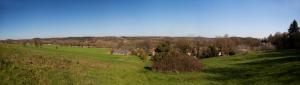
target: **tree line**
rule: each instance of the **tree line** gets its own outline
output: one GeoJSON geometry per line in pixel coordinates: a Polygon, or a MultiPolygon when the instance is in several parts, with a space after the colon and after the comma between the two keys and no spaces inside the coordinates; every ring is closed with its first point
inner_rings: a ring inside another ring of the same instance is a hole
{"type": "Polygon", "coordinates": [[[130,51],[131,55],[135,55],[140,56],[141,60],[146,61],[150,59],[152,62],[152,70],[162,72],[176,72],[197,71],[201,71],[203,66],[199,60],[199,59],[211,57],[222,56],[228,56],[238,54],[244,54],[248,52],[253,51],[265,49],[267,45],[263,44],[263,40],[255,38],[247,37],[230,37],[227,35],[222,36],[214,38],[196,37],[123,37],[78,37],[56,38],[38,38],[22,40],[7,40],[1,41],[2,43],[15,44],[23,44],[24,46],[31,45],[38,47],[42,47],[44,45],[66,46],[87,48],[91,47],[96,48],[125,49],[130,51]]]}
{"type": "Polygon", "coordinates": [[[290,26],[288,30],[288,32],[284,32],[282,33],[278,32],[273,35],[272,34],[268,36],[268,38],[264,41],[272,43],[277,49],[300,49],[300,32],[297,21],[295,19],[290,25],[290,26]]]}

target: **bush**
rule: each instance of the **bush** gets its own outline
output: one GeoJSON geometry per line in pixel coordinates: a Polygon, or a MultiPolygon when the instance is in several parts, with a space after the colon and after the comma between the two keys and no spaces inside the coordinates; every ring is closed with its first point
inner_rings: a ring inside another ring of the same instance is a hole
{"type": "Polygon", "coordinates": [[[143,49],[138,49],[137,54],[140,58],[141,60],[146,61],[148,59],[148,55],[146,51],[143,49]]]}
{"type": "Polygon", "coordinates": [[[218,54],[216,47],[212,45],[210,45],[206,48],[205,47],[202,51],[202,54],[200,58],[202,57],[205,58],[213,57],[217,56],[217,52],[218,54]]]}
{"type": "Polygon", "coordinates": [[[235,55],[235,51],[231,50],[229,51],[229,55],[235,55]]]}
{"type": "Polygon", "coordinates": [[[177,50],[172,49],[174,50],[170,50],[167,52],[161,52],[154,56],[152,60],[153,60],[153,63],[152,68],[154,71],[163,72],[186,72],[197,71],[201,71],[202,67],[200,61],[195,58],[191,56],[189,56],[183,53],[181,53],[177,50]]]}

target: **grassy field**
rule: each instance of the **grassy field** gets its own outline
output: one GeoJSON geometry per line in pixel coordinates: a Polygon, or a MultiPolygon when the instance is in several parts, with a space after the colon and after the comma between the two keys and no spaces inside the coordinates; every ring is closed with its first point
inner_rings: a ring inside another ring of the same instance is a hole
{"type": "Polygon", "coordinates": [[[200,61],[204,64],[204,68],[202,72],[174,73],[162,73],[154,72],[144,69],[144,66],[148,64],[143,62],[137,57],[133,56],[110,55],[108,49],[102,48],[88,48],[66,47],[60,47],[56,50],[54,46],[44,46],[40,48],[31,46],[9,45],[0,45],[0,85],[18,85],[22,84],[29,85],[104,85],[178,85],[239,85],[243,84],[250,85],[295,85],[300,84],[300,51],[291,50],[268,52],[253,52],[246,55],[240,55],[224,57],[218,57],[203,59],[200,61]]]}

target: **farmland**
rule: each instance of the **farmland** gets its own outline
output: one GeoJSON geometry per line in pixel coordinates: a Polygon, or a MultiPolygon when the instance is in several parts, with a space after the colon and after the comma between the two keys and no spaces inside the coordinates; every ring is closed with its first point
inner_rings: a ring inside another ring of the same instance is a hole
{"type": "Polygon", "coordinates": [[[145,85],[225,85],[255,84],[262,85],[284,85],[288,84],[293,85],[300,83],[300,52],[296,50],[266,51],[251,52],[247,54],[230,56],[205,58],[200,60],[204,66],[203,71],[199,72],[186,72],[168,73],[154,72],[143,68],[150,65],[150,61],[144,62],[140,60],[137,56],[129,55],[128,56],[122,55],[109,55],[109,49],[105,48],[85,48],[61,46],[56,49],[56,47],[51,45],[45,45],[41,47],[25,46],[10,44],[0,44],[0,81],[2,85],[18,85],[22,84],[37,85],[68,85],[72,84],[79,85],[138,85],[142,84],[145,85]]]}
{"type": "Polygon", "coordinates": [[[0,85],[300,85],[300,28],[298,25],[300,10],[300,0],[0,0],[0,85]]]}

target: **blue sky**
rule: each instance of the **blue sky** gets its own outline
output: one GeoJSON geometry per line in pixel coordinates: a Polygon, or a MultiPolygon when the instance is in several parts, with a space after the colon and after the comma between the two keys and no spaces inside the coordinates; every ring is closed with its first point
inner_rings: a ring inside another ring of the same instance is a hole
{"type": "Polygon", "coordinates": [[[0,39],[22,39],[38,37],[42,38],[49,37],[89,36],[193,36],[214,37],[229,34],[230,36],[253,37],[261,38],[267,36],[271,33],[288,31],[287,30],[293,19],[300,21],[300,0],[0,0],[0,39]]]}

